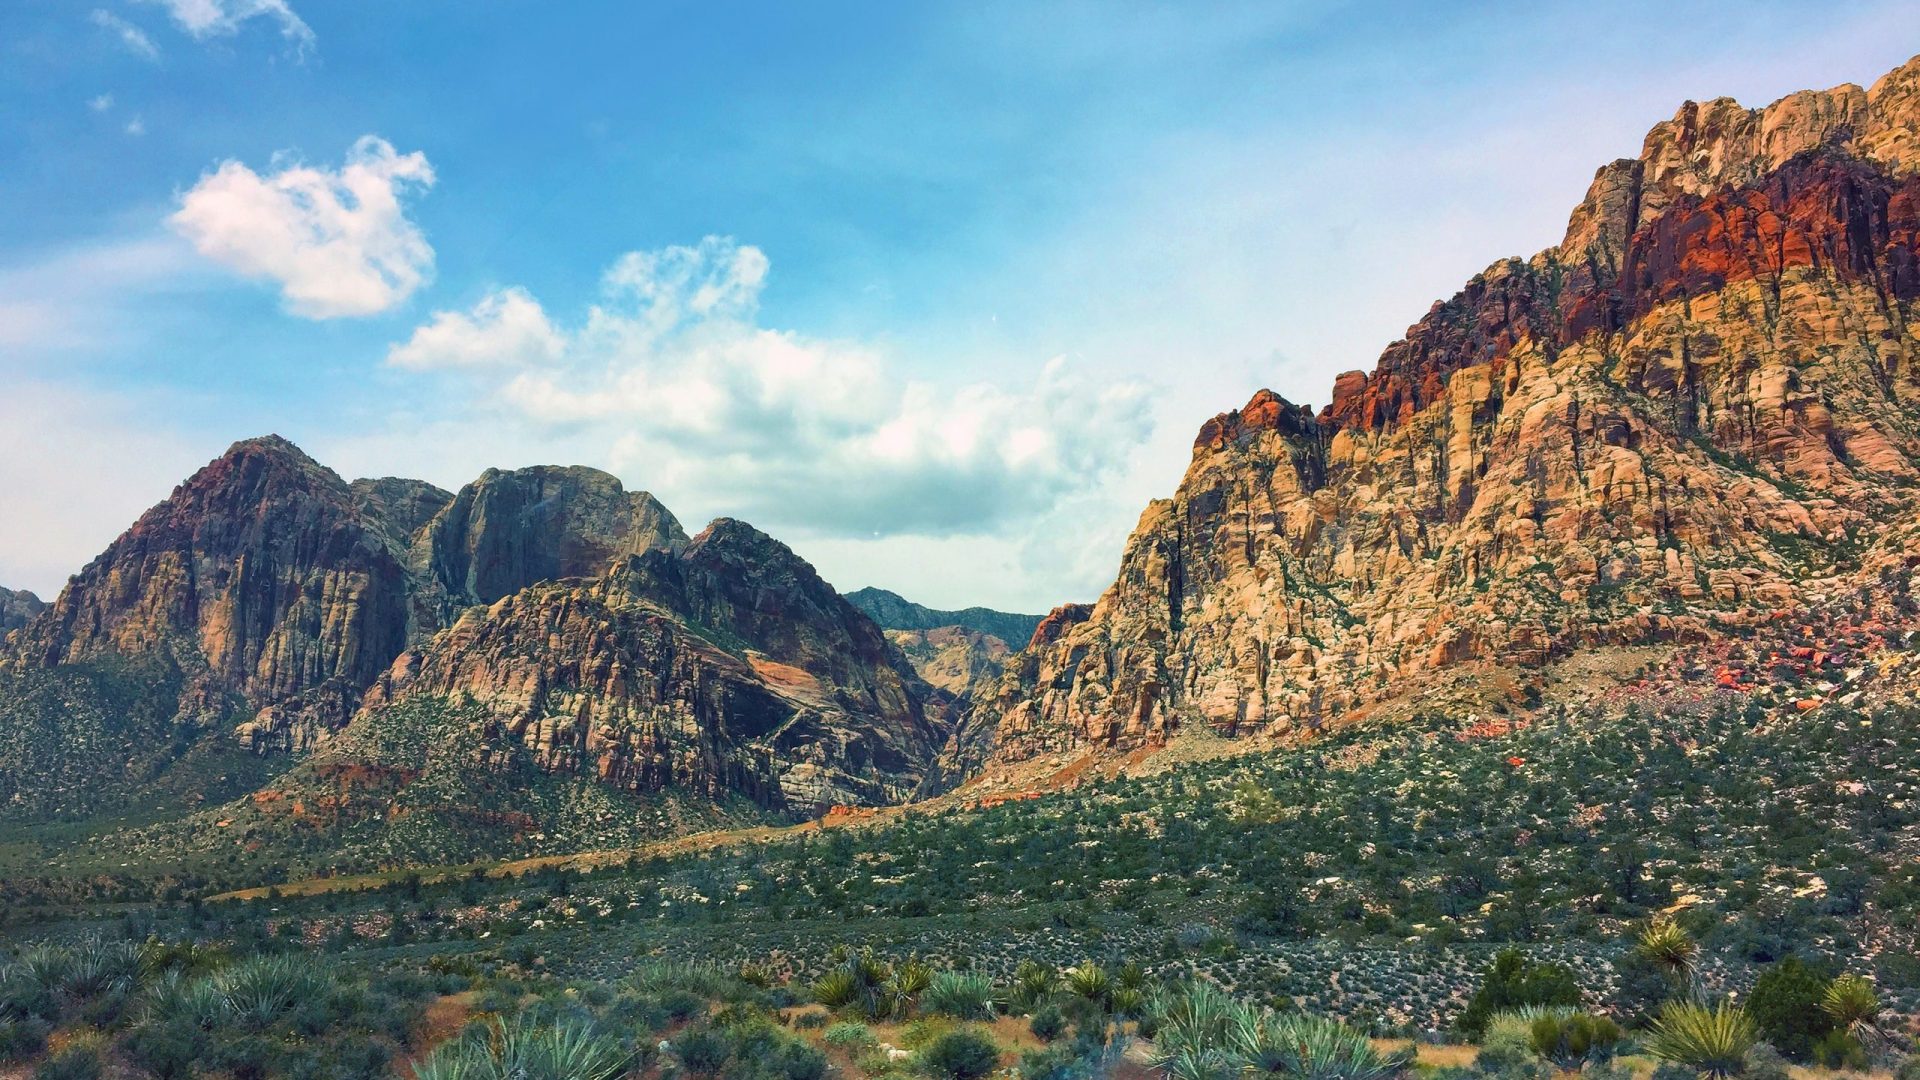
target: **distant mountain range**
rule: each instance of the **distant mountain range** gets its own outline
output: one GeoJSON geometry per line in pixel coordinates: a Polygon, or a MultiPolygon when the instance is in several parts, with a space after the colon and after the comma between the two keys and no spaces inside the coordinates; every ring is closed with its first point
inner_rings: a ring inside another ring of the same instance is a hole
{"type": "Polygon", "coordinates": [[[1043,616],[1009,613],[981,607],[952,610],[933,609],[910,601],[894,592],[878,588],[868,587],[846,594],[846,598],[883,628],[891,630],[920,631],[956,626],[994,636],[1015,650],[1025,646],[1043,616]]]}

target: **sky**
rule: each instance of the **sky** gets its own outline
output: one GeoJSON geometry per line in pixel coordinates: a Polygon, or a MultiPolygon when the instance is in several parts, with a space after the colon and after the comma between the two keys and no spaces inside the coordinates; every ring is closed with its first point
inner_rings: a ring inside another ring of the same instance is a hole
{"type": "Polygon", "coordinates": [[[1756,107],[1797,89],[1870,82],[1920,50],[1920,5],[1903,3],[1385,4],[995,2],[621,3],[262,0],[21,0],[0,6],[0,471],[0,584],[51,594],[150,505],[235,440],[275,431],[345,476],[412,475],[453,490],[489,467],[592,464],[660,497],[693,532],[716,515],[742,518],[786,541],[842,590],[877,584],[933,606],[1038,611],[1099,595],[1147,501],[1174,492],[1201,422],[1269,386],[1295,402],[1323,404],[1337,372],[1370,367],[1384,346],[1490,262],[1551,246],[1600,164],[1637,153],[1644,132],[1687,100],[1729,95],[1756,107]]]}

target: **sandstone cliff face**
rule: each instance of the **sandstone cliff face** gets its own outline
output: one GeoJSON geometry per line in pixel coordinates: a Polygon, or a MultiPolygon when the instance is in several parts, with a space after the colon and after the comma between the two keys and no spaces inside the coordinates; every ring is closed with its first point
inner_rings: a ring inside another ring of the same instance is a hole
{"type": "Polygon", "coordinates": [[[406,641],[406,568],[393,523],[362,504],[348,484],[281,438],[271,436],[238,443],[147,513],[68,584],[58,599],[10,640],[8,650],[21,668],[51,668],[110,657],[136,658],[172,666],[186,679],[176,707],[182,725],[206,725],[267,710],[327,727],[345,722],[361,692],[392,660],[406,641]]]}
{"type": "Polygon", "coordinates": [[[1127,545],[1118,579],[1088,612],[1051,620],[1009,672],[971,744],[1004,761],[1072,747],[1152,745],[1182,724],[1233,734],[1312,728],[1417,689],[1441,673],[1535,665],[1587,645],[1712,639],[1798,604],[1812,586],[1906,554],[1872,549],[1902,544],[1920,485],[1920,390],[1913,325],[1920,209],[1920,61],[1874,85],[1795,95],[1757,112],[1723,101],[1689,106],[1650,134],[1640,158],[1602,168],[1559,248],[1492,266],[1386,350],[1373,372],[1341,375],[1319,415],[1265,392],[1203,426],[1178,493],[1147,508],[1127,545]]]}
{"type": "Polygon", "coordinates": [[[784,545],[737,521],[721,520],[678,550],[657,548],[621,559],[604,577],[537,584],[463,614],[451,628],[403,655],[376,687],[348,737],[324,756],[329,763],[357,760],[366,737],[384,737],[383,727],[414,722],[422,702],[479,708],[477,769],[502,770],[523,762],[548,773],[591,775],[611,786],[634,792],[673,791],[712,797],[742,795],[771,810],[809,811],[837,804],[871,805],[905,800],[922,787],[939,735],[924,718],[912,673],[875,628],[784,545]]]}

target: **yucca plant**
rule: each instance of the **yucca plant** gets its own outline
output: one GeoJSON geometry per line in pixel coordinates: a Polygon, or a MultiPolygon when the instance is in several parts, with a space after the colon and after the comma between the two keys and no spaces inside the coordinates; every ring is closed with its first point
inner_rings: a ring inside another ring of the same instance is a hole
{"type": "Polygon", "coordinates": [[[1108,1003],[1113,987],[1112,978],[1105,969],[1089,960],[1064,972],[1064,981],[1068,990],[1077,997],[1105,1008],[1108,1003]]]}
{"type": "Polygon", "coordinates": [[[1169,1080],[1228,1080],[1239,1075],[1239,1068],[1222,1050],[1184,1048],[1154,1059],[1154,1064],[1161,1069],[1169,1080]]]}
{"type": "Polygon", "coordinates": [[[76,998],[89,999],[117,992],[129,992],[137,986],[142,976],[143,960],[141,948],[133,943],[92,938],[68,952],[64,978],[59,989],[76,998]]]}
{"type": "Polygon", "coordinates": [[[170,971],[157,979],[147,992],[146,1007],[149,1015],[164,1022],[177,1021],[206,1032],[213,1032],[228,1020],[228,1004],[225,996],[210,978],[190,978],[177,971],[170,971]]]}
{"type": "Polygon", "coordinates": [[[1653,918],[1640,932],[1636,945],[1641,956],[1666,975],[1678,987],[1690,993],[1694,988],[1700,951],[1699,944],[1672,917],[1653,918]]]}
{"type": "Polygon", "coordinates": [[[464,1037],[443,1045],[413,1069],[415,1080],[611,1080],[625,1072],[634,1055],[617,1037],[584,1022],[570,1020],[556,1024],[541,1024],[519,1016],[509,1021],[497,1021],[477,1037],[464,1037]]]}
{"type": "Polygon", "coordinates": [[[1842,974],[1829,983],[1821,1002],[1821,1009],[1834,1023],[1837,1028],[1861,1040],[1880,1034],[1879,1021],[1882,1007],[1872,983],[1863,977],[1852,974],[1842,974]]]}
{"type": "Polygon", "coordinates": [[[1295,1057],[1285,1073],[1294,1080],[1383,1080],[1398,1071],[1398,1066],[1378,1053],[1365,1035],[1335,1020],[1312,1016],[1284,1016],[1275,1021],[1282,1037],[1291,1044],[1295,1057]]]}
{"type": "Polygon", "coordinates": [[[896,974],[892,965],[875,956],[870,948],[847,954],[838,965],[822,975],[811,987],[817,1001],[833,1010],[856,1009],[871,1020],[891,1016],[905,985],[918,984],[911,994],[914,1000],[926,989],[922,974],[930,982],[931,971],[918,964],[920,970],[908,974],[906,984],[896,983],[896,974]]]}
{"type": "Polygon", "coordinates": [[[1012,988],[1012,1003],[1022,1012],[1030,1011],[1051,996],[1058,984],[1058,975],[1052,967],[1027,959],[1018,964],[1014,973],[1012,988]]]}
{"type": "Polygon", "coordinates": [[[1246,1009],[1209,982],[1193,982],[1164,992],[1151,1007],[1157,1021],[1155,1040],[1156,1062],[1162,1067],[1184,1053],[1189,1061],[1199,1061],[1203,1053],[1223,1052],[1234,1030],[1244,1021],[1246,1009]]]}
{"type": "Polygon", "coordinates": [[[214,976],[214,983],[224,1000],[228,1014],[237,1025],[256,1030],[269,1026],[310,998],[327,991],[329,980],[313,969],[310,961],[292,956],[255,957],[214,976]]]}
{"type": "Polygon", "coordinates": [[[829,1009],[837,1011],[851,1006],[859,995],[859,987],[853,974],[843,968],[836,968],[826,972],[812,984],[811,990],[815,1000],[829,1009]]]}
{"type": "Polygon", "coordinates": [[[1580,1013],[1571,1013],[1565,1016],[1539,1016],[1530,1025],[1530,1044],[1533,1052],[1564,1069],[1576,1069],[1585,1064],[1609,1061],[1625,1035],[1617,1023],[1606,1017],[1580,1013]]]}
{"type": "Polygon", "coordinates": [[[930,966],[916,959],[909,959],[894,966],[886,984],[888,1014],[903,1017],[909,1016],[917,1010],[922,997],[930,987],[934,973],[930,966]]]}
{"type": "Polygon", "coordinates": [[[925,1011],[962,1020],[992,1020],[996,1013],[994,984],[984,975],[972,972],[943,971],[935,974],[922,999],[922,1005],[925,1011]]]}
{"type": "Polygon", "coordinates": [[[1655,1056],[1692,1068],[1713,1080],[1723,1080],[1740,1073],[1747,1053],[1757,1039],[1757,1026],[1744,1009],[1724,1000],[1711,1007],[1689,1001],[1668,1003],[1655,1021],[1647,1047],[1655,1056]]]}

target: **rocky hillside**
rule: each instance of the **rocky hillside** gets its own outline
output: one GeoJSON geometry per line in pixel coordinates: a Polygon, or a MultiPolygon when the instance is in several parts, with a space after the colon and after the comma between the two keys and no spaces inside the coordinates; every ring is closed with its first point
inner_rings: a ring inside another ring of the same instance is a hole
{"type": "Polygon", "coordinates": [[[8,633],[23,626],[47,606],[32,592],[24,590],[11,590],[0,586],[0,639],[4,639],[8,633]]]}
{"type": "Polygon", "coordinates": [[[1452,684],[1499,698],[1525,697],[1553,661],[1621,645],[1718,642],[1788,618],[1889,571],[1905,574],[1920,553],[1912,523],[1920,477],[1920,375],[1912,322],[1920,289],[1920,59],[1873,85],[1794,94],[1758,111],[1725,99],[1688,105],[1649,133],[1640,157],[1603,166],[1557,247],[1489,267],[1387,348],[1372,371],[1343,374],[1318,413],[1266,391],[1203,426],[1179,491],[1147,508],[1126,547],[1117,579],[1093,607],[1055,612],[967,740],[976,759],[1016,760],[1047,751],[1157,744],[1182,725],[1233,735],[1314,729],[1452,684]]]}
{"type": "Polygon", "coordinates": [[[922,631],[954,626],[994,637],[1015,647],[1024,646],[1042,617],[1003,612],[983,607],[972,607],[960,610],[933,609],[910,601],[888,590],[870,587],[847,594],[847,600],[887,630],[922,631]]]}
{"type": "MultiPolygon", "coordinates": [[[[290,791],[332,769],[310,796],[344,776],[406,777],[427,767],[389,748],[413,746],[444,769],[577,776],[621,793],[672,792],[791,813],[842,803],[899,802],[921,789],[945,732],[929,725],[921,701],[928,691],[884,635],[788,548],[742,523],[723,519],[692,540],[659,501],[593,469],[540,467],[487,473],[455,494],[399,478],[346,482],[282,438],[241,441],[182,485],[73,579],[55,603],[12,635],[0,660],[0,725],[16,735],[0,753],[15,808],[30,815],[89,811],[114,792],[137,794],[197,748],[322,755],[287,779],[290,791]],[[54,771],[100,780],[78,789],[59,781],[54,771]]],[[[492,792],[511,811],[513,783],[492,792]]]]}

